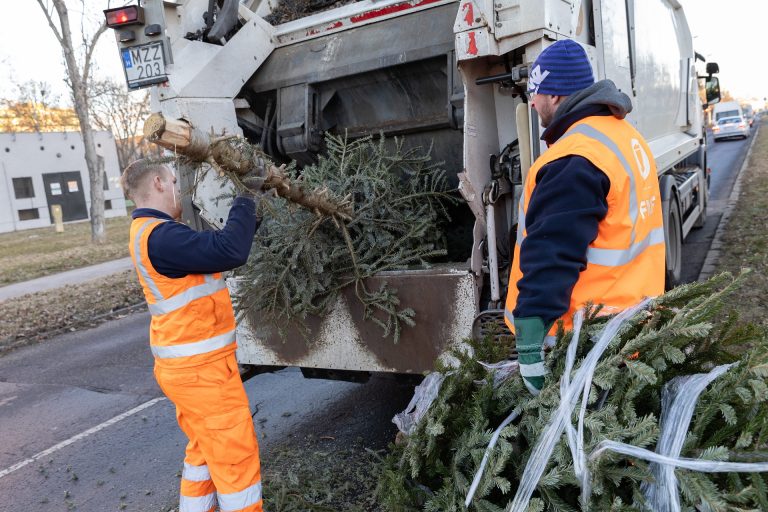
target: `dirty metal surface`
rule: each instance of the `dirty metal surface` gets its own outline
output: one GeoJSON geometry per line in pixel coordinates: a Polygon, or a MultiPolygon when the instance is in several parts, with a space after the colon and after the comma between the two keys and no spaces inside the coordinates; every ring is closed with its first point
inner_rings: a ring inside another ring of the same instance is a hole
{"type": "MultiPolygon", "coordinates": [[[[303,336],[295,326],[285,326],[285,335],[281,336],[275,327],[263,324],[256,315],[243,319],[238,326],[238,359],[243,364],[291,366],[377,372],[418,373],[431,370],[437,357],[453,344],[457,344],[471,335],[473,321],[476,314],[476,292],[474,275],[464,269],[443,267],[434,269],[387,272],[366,281],[369,289],[378,289],[383,282],[397,291],[402,307],[411,307],[415,312],[415,327],[404,326],[398,344],[390,337],[383,338],[382,329],[373,322],[364,320],[364,308],[351,288],[345,290],[326,317],[308,317],[305,324],[310,334],[303,336]]],[[[236,288],[236,282],[230,282],[230,288],[236,288]]]]}

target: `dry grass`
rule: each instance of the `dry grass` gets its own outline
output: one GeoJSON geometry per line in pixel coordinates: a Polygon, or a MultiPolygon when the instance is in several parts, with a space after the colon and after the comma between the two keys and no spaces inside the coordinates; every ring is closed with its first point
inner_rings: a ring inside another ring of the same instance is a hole
{"type": "Polygon", "coordinates": [[[60,333],[93,326],[110,318],[112,314],[127,307],[144,303],[144,297],[134,271],[131,270],[80,284],[44,292],[30,294],[0,302],[0,354],[16,347],[40,341],[60,333]]]}
{"type": "Polygon", "coordinates": [[[744,321],[768,328],[768,316],[766,312],[768,301],[768,216],[768,119],[761,127],[741,183],[741,194],[723,236],[721,252],[717,266],[719,271],[729,271],[734,274],[738,274],[742,268],[750,268],[753,272],[746,277],[746,283],[733,296],[732,303],[744,321]]]}
{"type": "Polygon", "coordinates": [[[0,234],[0,286],[11,284],[128,256],[128,244],[129,228],[131,220],[129,216],[106,219],[107,244],[95,245],[90,242],[90,222],[66,224],[64,233],[56,233],[53,227],[19,231],[11,233],[0,234]]]}

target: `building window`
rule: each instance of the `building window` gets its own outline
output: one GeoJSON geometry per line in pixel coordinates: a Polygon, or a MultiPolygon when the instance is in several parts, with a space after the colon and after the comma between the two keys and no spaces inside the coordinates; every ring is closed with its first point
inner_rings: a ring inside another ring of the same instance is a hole
{"type": "Polygon", "coordinates": [[[112,204],[111,200],[105,200],[104,203],[104,209],[107,210],[111,210],[112,208],[112,204]]]}
{"type": "Polygon", "coordinates": [[[109,180],[106,172],[104,172],[103,175],[103,190],[107,191],[108,189],[109,191],[109,180]]]}
{"type": "Polygon", "coordinates": [[[20,221],[32,220],[39,219],[39,210],[36,208],[32,208],[30,209],[26,209],[18,210],[18,215],[20,221]]]}
{"type": "Polygon", "coordinates": [[[16,199],[33,198],[34,196],[34,191],[32,179],[31,177],[22,177],[20,178],[13,178],[12,180],[16,199]]]}

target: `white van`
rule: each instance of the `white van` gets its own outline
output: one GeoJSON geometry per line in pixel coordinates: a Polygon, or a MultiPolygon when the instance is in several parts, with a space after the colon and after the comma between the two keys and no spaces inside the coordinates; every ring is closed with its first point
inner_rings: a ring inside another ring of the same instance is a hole
{"type": "Polygon", "coordinates": [[[726,118],[739,117],[743,119],[743,110],[739,103],[735,101],[730,101],[728,102],[718,103],[714,105],[713,118],[714,124],[717,125],[719,120],[726,118]]]}

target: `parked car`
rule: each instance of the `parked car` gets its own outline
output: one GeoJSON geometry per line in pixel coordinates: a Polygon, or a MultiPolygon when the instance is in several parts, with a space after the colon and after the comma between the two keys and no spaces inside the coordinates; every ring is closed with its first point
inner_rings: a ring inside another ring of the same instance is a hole
{"type": "Polygon", "coordinates": [[[750,130],[748,122],[743,117],[740,116],[736,117],[729,117],[719,119],[713,129],[713,136],[715,143],[722,139],[733,137],[741,137],[745,139],[749,136],[750,130]]]}

